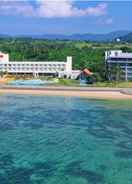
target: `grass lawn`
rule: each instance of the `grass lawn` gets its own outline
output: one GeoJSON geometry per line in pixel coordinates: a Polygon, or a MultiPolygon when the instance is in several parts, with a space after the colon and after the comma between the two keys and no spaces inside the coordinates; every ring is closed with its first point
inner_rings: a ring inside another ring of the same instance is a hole
{"type": "MultiPolygon", "coordinates": [[[[127,81],[129,82],[123,81],[115,81],[109,82],[105,81],[107,82],[97,82],[93,84],[86,84],[85,87],[109,87],[113,88],[111,87],[116,88],[132,88],[132,81],[127,81]]],[[[62,86],[60,85],[67,86],[80,86],[80,84],[78,80],[64,79],[59,79],[59,83],[56,85],[62,86]]]]}
{"type": "Polygon", "coordinates": [[[127,81],[129,82],[125,81],[114,81],[112,82],[98,82],[91,85],[87,85],[93,87],[109,87],[124,88],[132,88],[132,81],[127,81]]]}
{"type": "MultiPolygon", "coordinates": [[[[107,82],[98,82],[91,84],[87,84],[83,86],[88,87],[109,87],[113,88],[111,87],[116,88],[132,88],[132,81],[127,82],[125,81],[115,81],[109,82],[105,81],[107,82]]],[[[64,79],[59,79],[59,82],[55,85],[60,86],[68,86],[79,87],[81,86],[79,81],[78,80],[64,79]]]]}
{"type": "Polygon", "coordinates": [[[80,84],[78,80],[66,79],[59,79],[59,83],[57,85],[70,86],[80,86],[80,84]]]}

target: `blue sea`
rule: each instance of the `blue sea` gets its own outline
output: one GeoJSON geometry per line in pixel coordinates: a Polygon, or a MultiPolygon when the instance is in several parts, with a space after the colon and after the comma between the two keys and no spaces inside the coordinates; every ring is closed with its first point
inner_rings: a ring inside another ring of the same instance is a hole
{"type": "Polygon", "coordinates": [[[0,98],[0,184],[132,184],[132,101],[104,100],[93,100],[70,97],[55,97],[20,95],[1,95],[0,98]]]}

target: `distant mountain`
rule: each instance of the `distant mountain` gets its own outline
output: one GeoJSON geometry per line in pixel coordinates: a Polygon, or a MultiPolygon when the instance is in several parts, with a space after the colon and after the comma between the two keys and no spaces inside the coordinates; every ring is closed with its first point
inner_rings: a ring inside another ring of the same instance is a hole
{"type": "Polygon", "coordinates": [[[128,33],[127,35],[120,37],[120,40],[126,42],[132,42],[132,32],[128,33]]]}
{"type": "Polygon", "coordinates": [[[60,40],[79,40],[84,41],[82,40],[92,41],[96,41],[98,42],[105,41],[103,42],[108,41],[113,41],[117,38],[127,35],[130,31],[116,31],[114,32],[113,32],[105,34],[93,34],[89,33],[83,34],[79,34],[65,35],[53,34],[49,35],[51,34],[41,35],[33,35],[32,38],[42,39],[57,40],[57,39],[60,40]]]}
{"type": "Polygon", "coordinates": [[[4,34],[0,34],[0,38],[8,38],[9,36],[4,34]]]}
{"type": "MultiPolygon", "coordinates": [[[[85,41],[83,40],[90,41],[95,41],[100,42],[113,41],[117,38],[124,37],[124,36],[129,34],[131,32],[129,31],[117,31],[113,32],[104,34],[91,34],[93,33],[79,34],[66,35],[56,34],[52,34],[36,35],[20,35],[14,36],[12,37],[19,38],[25,38],[40,39],[57,40],[76,40],[85,41]]],[[[5,35],[0,35],[0,38],[10,37],[5,35]]]]}

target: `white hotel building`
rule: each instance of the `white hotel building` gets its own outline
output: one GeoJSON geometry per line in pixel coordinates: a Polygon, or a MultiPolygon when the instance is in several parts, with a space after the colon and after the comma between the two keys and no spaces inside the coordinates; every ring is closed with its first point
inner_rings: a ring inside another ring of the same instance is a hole
{"type": "Polygon", "coordinates": [[[70,56],[69,55],[66,59],[66,61],[40,61],[9,61],[9,55],[4,53],[0,52],[0,70],[1,72],[5,72],[9,74],[33,74],[34,76],[43,75],[52,75],[60,77],[65,77],[75,79],[80,73],[80,71],[78,70],[72,70],[72,57],[70,56]]]}
{"type": "Polygon", "coordinates": [[[121,79],[124,80],[132,80],[132,53],[121,52],[123,51],[121,50],[113,50],[109,51],[106,51],[105,54],[105,60],[107,68],[107,73],[108,71],[107,75],[110,81],[112,78],[112,71],[114,67],[116,69],[118,67],[119,67],[121,71],[121,79]]]}

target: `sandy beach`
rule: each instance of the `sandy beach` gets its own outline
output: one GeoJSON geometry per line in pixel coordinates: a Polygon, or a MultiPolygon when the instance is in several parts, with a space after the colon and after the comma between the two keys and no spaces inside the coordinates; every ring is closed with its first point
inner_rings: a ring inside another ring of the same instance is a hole
{"type": "Polygon", "coordinates": [[[13,88],[8,87],[6,88],[0,88],[0,93],[3,94],[17,94],[38,95],[55,96],[71,96],[84,98],[99,99],[132,99],[132,95],[123,93],[120,89],[104,88],[75,88],[69,87],[71,88],[64,87],[60,88],[55,87],[37,88],[13,88]]]}

